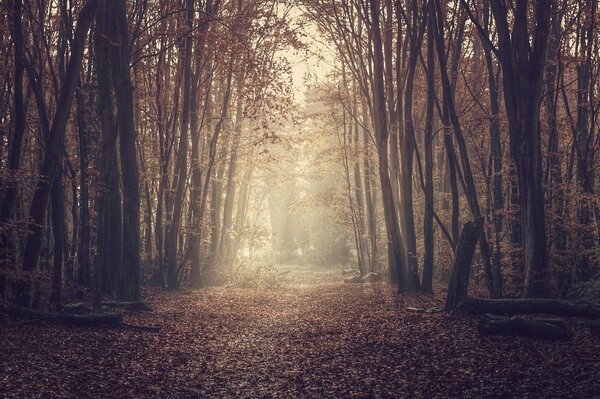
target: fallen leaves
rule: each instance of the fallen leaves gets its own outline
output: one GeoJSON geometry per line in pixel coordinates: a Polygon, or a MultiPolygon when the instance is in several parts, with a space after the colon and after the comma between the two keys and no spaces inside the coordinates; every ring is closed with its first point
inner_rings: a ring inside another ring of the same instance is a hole
{"type": "Polygon", "coordinates": [[[252,288],[215,288],[177,293],[149,292],[148,299],[154,309],[152,313],[125,313],[125,321],[133,324],[161,326],[161,333],[93,328],[79,328],[48,324],[37,326],[23,325],[0,329],[0,396],[25,397],[298,397],[307,398],[335,397],[354,398],[387,397],[429,398],[442,397],[592,397],[600,391],[600,356],[600,343],[583,327],[576,327],[572,343],[550,342],[525,338],[481,337],[476,332],[476,319],[442,313],[414,313],[406,309],[431,309],[443,306],[442,300],[423,295],[399,296],[385,284],[358,285],[330,282],[315,284],[284,284],[279,289],[263,290],[252,288]]]}

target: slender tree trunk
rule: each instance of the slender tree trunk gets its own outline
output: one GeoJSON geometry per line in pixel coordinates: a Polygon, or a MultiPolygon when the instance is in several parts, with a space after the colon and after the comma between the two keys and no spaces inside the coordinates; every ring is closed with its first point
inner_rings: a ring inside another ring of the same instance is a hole
{"type": "Polygon", "coordinates": [[[52,281],[52,291],[50,299],[52,303],[59,303],[61,298],[63,275],[65,256],[65,240],[66,232],[64,208],[65,199],[64,196],[64,185],[60,174],[55,180],[52,186],[51,193],[51,210],[52,228],[53,250],[52,281]]]}
{"type": "Polygon", "coordinates": [[[419,53],[425,29],[425,25],[422,20],[418,28],[419,20],[419,10],[416,1],[412,1],[411,13],[412,17],[412,36],[410,42],[408,68],[404,96],[404,130],[401,163],[402,167],[401,176],[401,214],[402,232],[405,238],[406,252],[406,260],[409,285],[416,289],[420,288],[418,268],[418,259],[416,239],[416,231],[414,217],[413,194],[414,155],[416,143],[415,139],[413,111],[413,101],[414,81],[419,53]]]}
{"type": "Polygon", "coordinates": [[[241,139],[241,132],[243,117],[243,105],[241,91],[243,87],[244,71],[239,72],[237,79],[237,94],[238,96],[236,114],[233,133],[234,135],[230,157],[223,216],[223,223],[221,237],[218,250],[221,261],[226,268],[231,267],[231,260],[232,242],[231,231],[233,219],[233,212],[236,193],[236,184],[235,180],[237,172],[238,147],[241,139]]]}
{"type": "MultiPolygon", "coordinates": [[[[32,233],[28,238],[26,243],[23,261],[23,270],[27,272],[34,271],[37,267],[42,243],[43,229],[52,184],[57,172],[63,139],[77,82],[82,61],[87,34],[95,13],[97,2],[93,1],[88,1],[80,12],[76,29],[72,43],[71,53],[64,80],[61,85],[56,111],[50,130],[42,163],[39,169],[37,184],[30,208],[30,220],[29,229],[32,233]]],[[[22,305],[28,305],[28,296],[30,289],[30,284],[24,282],[19,289],[17,302],[22,305]]]]}
{"type": "Polygon", "coordinates": [[[177,273],[177,252],[184,201],[184,197],[187,178],[187,157],[189,137],[189,118],[190,114],[191,86],[192,73],[191,68],[193,40],[191,32],[193,28],[194,4],[194,0],[186,0],[186,25],[189,32],[186,36],[184,43],[183,66],[183,105],[182,109],[179,142],[174,179],[176,183],[175,188],[175,196],[173,206],[173,215],[168,233],[166,239],[166,257],[168,274],[167,281],[167,287],[171,290],[175,290],[179,288],[179,281],[177,273]]]}
{"type": "Polygon", "coordinates": [[[425,210],[423,223],[424,247],[422,289],[426,292],[433,292],[434,255],[434,244],[433,211],[432,207],[434,203],[433,176],[433,114],[435,94],[435,60],[433,30],[434,5],[430,0],[427,33],[427,98],[425,130],[424,134],[425,164],[425,210]]]}
{"type": "MultiPolygon", "coordinates": [[[[449,118],[454,130],[454,137],[456,138],[461,158],[461,163],[465,185],[465,194],[472,214],[475,220],[483,219],[482,218],[478,197],[469,159],[468,151],[454,102],[454,95],[448,74],[444,44],[443,17],[440,0],[434,0],[436,5],[436,15],[435,26],[436,44],[441,75],[444,103],[447,108],[449,118]]],[[[493,290],[493,274],[490,260],[491,256],[489,245],[485,234],[481,234],[479,238],[480,249],[484,265],[484,270],[489,291],[494,297],[496,294],[493,290]]]]}
{"type": "Polygon", "coordinates": [[[389,132],[388,128],[383,75],[384,71],[381,34],[379,23],[379,0],[370,0],[371,22],[370,32],[373,42],[373,70],[374,74],[373,91],[373,113],[372,118],[376,137],[379,162],[379,171],[382,193],[382,197],[388,242],[388,262],[391,281],[399,284],[400,291],[415,291],[418,287],[418,283],[408,278],[405,262],[406,256],[403,239],[399,228],[397,211],[394,202],[394,197],[389,172],[388,144],[389,132]]]}
{"type": "Polygon", "coordinates": [[[361,105],[362,110],[363,136],[364,149],[363,151],[364,184],[366,211],[371,258],[370,271],[376,270],[378,257],[377,240],[377,218],[373,191],[376,190],[371,186],[372,175],[369,145],[370,145],[370,138],[366,127],[368,122],[366,104],[365,106],[364,101],[361,105]]]}
{"type": "MultiPolygon", "coordinates": [[[[504,201],[502,167],[502,147],[500,134],[499,113],[499,92],[494,69],[490,45],[484,40],[482,40],[488,79],[488,88],[490,100],[490,142],[492,170],[492,213],[494,228],[493,282],[493,291],[496,297],[500,297],[502,293],[501,252],[501,238],[503,227],[503,215],[504,201]]],[[[484,4],[483,15],[485,28],[487,31],[489,24],[489,3],[487,0],[484,4]]]]}
{"type": "Polygon", "coordinates": [[[88,155],[89,151],[88,136],[89,134],[85,112],[87,106],[84,95],[81,85],[76,94],[77,114],[77,125],[79,144],[80,178],[80,221],[80,234],[78,251],[78,274],[80,285],[89,286],[90,280],[90,234],[89,211],[88,171],[88,155]]]}

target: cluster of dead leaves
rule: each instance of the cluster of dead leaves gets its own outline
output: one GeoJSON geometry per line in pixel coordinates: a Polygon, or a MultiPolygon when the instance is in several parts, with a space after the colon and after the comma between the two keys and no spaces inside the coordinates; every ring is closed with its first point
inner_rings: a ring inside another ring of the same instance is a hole
{"type": "Polygon", "coordinates": [[[161,326],[160,333],[113,329],[64,327],[54,324],[0,328],[0,396],[31,398],[38,397],[148,397],[172,398],[205,397],[360,398],[383,397],[431,398],[464,397],[561,397],[588,398],[600,394],[600,342],[592,338],[584,328],[576,329],[572,342],[550,342],[525,338],[481,337],[476,332],[476,319],[442,313],[414,313],[406,311],[406,307],[429,308],[441,306],[440,300],[427,296],[399,296],[386,284],[354,285],[333,282],[314,284],[285,284],[277,290],[266,290],[228,287],[176,293],[147,293],[154,313],[126,314],[127,323],[161,326]]]}

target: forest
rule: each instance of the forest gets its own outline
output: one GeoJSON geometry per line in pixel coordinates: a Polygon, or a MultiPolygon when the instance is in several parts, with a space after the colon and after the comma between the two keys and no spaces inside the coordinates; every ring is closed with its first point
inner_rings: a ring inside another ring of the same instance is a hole
{"type": "Polygon", "coordinates": [[[596,180],[600,165],[600,13],[597,0],[0,0],[0,397],[247,398],[589,398],[600,397],[600,189],[596,180]]]}

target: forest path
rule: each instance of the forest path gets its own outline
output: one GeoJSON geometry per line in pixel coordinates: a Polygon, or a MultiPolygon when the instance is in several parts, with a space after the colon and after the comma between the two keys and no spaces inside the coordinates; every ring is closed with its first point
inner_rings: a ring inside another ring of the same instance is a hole
{"type": "Polygon", "coordinates": [[[353,285],[342,283],[338,281],[312,284],[288,282],[270,289],[220,287],[174,293],[148,292],[147,296],[154,309],[152,313],[126,314],[126,322],[161,326],[161,333],[99,328],[89,329],[52,325],[0,328],[0,396],[25,397],[134,397],[154,398],[223,397],[341,398],[398,397],[420,398],[449,397],[592,397],[600,391],[600,342],[593,340],[584,329],[577,330],[573,342],[558,343],[520,338],[478,337],[475,319],[447,315],[406,312],[406,306],[427,307],[440,306],[440,300],[425,296],[398,297],[387,284],[353,285]]]}

